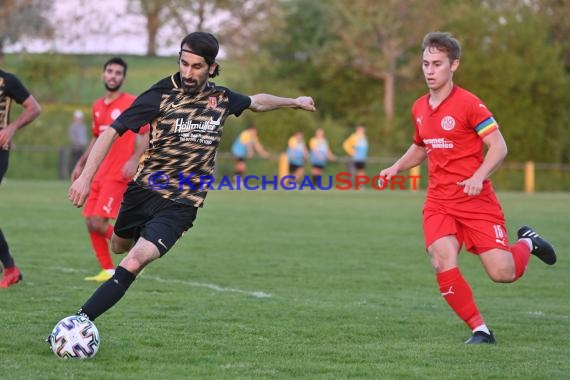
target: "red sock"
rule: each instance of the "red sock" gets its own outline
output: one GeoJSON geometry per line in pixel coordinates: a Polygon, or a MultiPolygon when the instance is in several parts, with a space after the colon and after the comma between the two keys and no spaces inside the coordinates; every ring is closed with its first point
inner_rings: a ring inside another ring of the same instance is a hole
{"type": "Polygon", "coordinates": [[[112,260],[109,249],[108,242],[105,236],[99,233],[95,232],[90,232],[89,234],[95,254],[100,264],[103,269],[114,269],[113,261],[112,260]]]}
{"type": "Polygon", "coordinates": [[[114,226],[110,224],[109,224],[105,233],[105,238],[109,240],[111,239],[114,231],[114,226]]]}
{"type": "Polygon", "coordinates": [[[510,249],[511,253],[513,256],[515,267],[515,279],[522,277],[525,272],[527,266],[530,258],[530,249],[526,243],[522,241],[518,241],[518,242],[512,245],[510,249]]]}
{"type": "Polygon", "coordinates": [[[437,282],[439,283],[440,291],[446,301],[455,312],[472,330],[477,327],[483,324],[483,319],[476,305],[470,286],[465,280],[457,267],[456,267],[443,272],[437,273],[437,282]]]}

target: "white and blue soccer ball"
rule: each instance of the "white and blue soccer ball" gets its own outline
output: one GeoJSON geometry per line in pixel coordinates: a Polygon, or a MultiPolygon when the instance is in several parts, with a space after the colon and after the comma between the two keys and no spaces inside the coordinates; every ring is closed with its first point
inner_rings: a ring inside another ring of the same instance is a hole
{"type": "Polygon", "coordinates": [[[98,351],[100,344],[100,338],[98,330],[94,323],[85,317],[77,315],[73,315],[65,318],[58,322],[47,339],[47,341],[53,353],[57,356],[64,359],[85,359],[94,357],[98,351]]]}

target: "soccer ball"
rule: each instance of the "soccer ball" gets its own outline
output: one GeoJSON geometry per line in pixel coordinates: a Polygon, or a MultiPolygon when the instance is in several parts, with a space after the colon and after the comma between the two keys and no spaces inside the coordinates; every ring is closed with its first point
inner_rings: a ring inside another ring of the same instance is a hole
{"type": "Polygon", "coordinates": [[[94,357],[99,349],[100,342],[100,338],[98,330],[94,323],[85,317],[77,315],[73,315],[65,318],[58,322],[47,339],[47,341],[53,353],[57,356],[64,359],[85,359],[94,357]]]}

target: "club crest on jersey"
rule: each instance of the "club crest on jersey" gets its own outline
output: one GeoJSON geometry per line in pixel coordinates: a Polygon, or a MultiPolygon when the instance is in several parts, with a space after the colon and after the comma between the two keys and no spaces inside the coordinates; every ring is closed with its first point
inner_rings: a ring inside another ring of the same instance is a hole
{"type": "Polygon", "coordinates": [[[121,114],[121,110],[117,108],[116,108],[111,111],[111,117],[113,120],[117,119],[120,115],[121,114]]]}
{"type": "Polygon", "coordinates": [[[446,131],[450,131],[454,129],[455,125],[455,121],[453,117],[451,116],[445,116],[441,121],[441,125],[442,129],[446,131]]]}
{"type": "Polygon", "coordinates": [[[218,102],[218,98],[215,96],[210,96],[208,100],[208,108],[212,108],[212,109],[217,107],[218,102]]]}

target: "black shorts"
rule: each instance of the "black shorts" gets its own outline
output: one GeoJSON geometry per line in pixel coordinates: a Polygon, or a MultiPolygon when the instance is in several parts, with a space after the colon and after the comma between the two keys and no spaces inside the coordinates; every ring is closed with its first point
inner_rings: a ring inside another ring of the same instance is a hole
{"type": "Polygon", "coordinates": [[[155,245],[162,256],[168,252],[185,232],[192,227],[197,214],[197,207],[183,204],[164,198],[159,194],[149,189],[142,188],[138,183],[130,182],[126,191],[114,227],[114,231],[117,236],[124,239],[135,239],[141,236],[155,245]]]}
{"type": "Polygon", "coordinates": [[[241,157],[235,156],[234,157],[237,162],[245,162],[246,158],[245,157],[241,157]]]}
{"type": "Polygon", "coordinates": [[[325,167],[325,165],[323,164],[312,164],[312,167],[315,168],[320,169],[324,169],[325,167]]]}
{"type": "Polygon", "coordinates": [[[365,168],[366,164],[364,161],[355,161],[353,164],[355,169],[359,169],[360,170],[365,168]]]}
{"type": "Polygon", "coordinates": [[[0,149],[0,184],[2,181],[3,177],[5,174],[8,168],[9,158],[9,151],[7,150],[0,149]]]}

